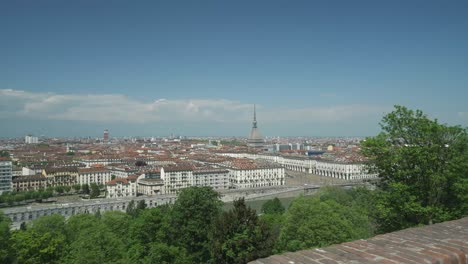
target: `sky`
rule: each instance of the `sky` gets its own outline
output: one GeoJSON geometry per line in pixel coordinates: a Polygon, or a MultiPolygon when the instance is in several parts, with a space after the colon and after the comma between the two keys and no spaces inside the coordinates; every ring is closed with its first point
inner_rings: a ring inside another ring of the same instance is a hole
{"type": "Polygon", "coordinates": [[[163,136],[173,134],[192,136],[248,136],[251,127],[253,104],[257,105],[258,126],[264,136],[372,136],[380,131],[379,120],[397,104],[420,110],[443,123],[468,127],[468,1],[396,0],[389,1],[361,0],[293,1],[177,1],[48,1],[0,0],[0,137],[22,136],[29,134],[52,136],[102,136],[103,129],[109,129],[111,136],[163,136]]]}

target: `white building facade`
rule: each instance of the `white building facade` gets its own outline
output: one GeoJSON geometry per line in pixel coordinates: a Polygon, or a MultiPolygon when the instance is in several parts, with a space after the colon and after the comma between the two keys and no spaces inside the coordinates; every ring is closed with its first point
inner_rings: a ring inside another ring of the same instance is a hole
{"type": "Polygon", "coordinates": [[[328,161],[322,161],[305,158],[289,158],[273,155],[267,155],[243,153],[224,153],[220,155],[238,158],[246,158],[256,160],[258,159],[265,160],[279,164],[285,168],[291,170],[305,172],[315,174],[321,176],[337,178],[347,180],[360,180],[377,178],[377,174],[369,173],[365,164],[361,163],[343,163],[328,161]]]}
{"type": "Polygon", "coordinates": [[[6,158],[1,158],[0,156],[0,195],[4,192],[8,192],[12,190],[12,161],[6,158]]]}
{"type": "Polygon", "coordinates": [[[39,143],[38,137],[30,136],[32,135],[28,135],[26,136],[25,137],[25,143],[28,144],[35,144],[39,143]]]}
{"type": "Polygon", "coordinates": [[[229,177],[230,185],[235,189],[252,188],[272,186],[280,186],[285,184],[285,173],[284,168],[279,166],[278,167],[270,166],[272,167],[267,167],[251,169],[230,168],[230,173],[229,177]]]}
{"type": "Polygon", "coordinates": [[[95,183],[99,185],[103,185],[108,182],[111,181],[111,174],[110,170],[103,168],[78,168],[78,184],[82,185],[84,184],[88,184],[95,183]]]}
{"type": "Polygon", "coordinates": [[[117,178],[106,183],[107,196],[108,198],[129,197],[136,197],[137,195],[137,180],[138,176],[137,175],[133,175],[126,178],[117,178]]]}

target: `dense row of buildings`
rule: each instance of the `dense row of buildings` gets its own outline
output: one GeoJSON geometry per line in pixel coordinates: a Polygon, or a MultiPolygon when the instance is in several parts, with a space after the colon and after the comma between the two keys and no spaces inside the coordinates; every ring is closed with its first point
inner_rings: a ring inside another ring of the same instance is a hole
{"type": "Polygon", "coordinates": [[[12,164],[10,160],[5,159],[1,161],[0,175],[5,175],[0,182],[4,185],[3,191],[27,191],[43,189],[50,187],[81,185],[95,183],[106,188],[108,197],[124,197],[142,195],[175,194],[180,190],[192,186],[207,186],[217,189],[230,189],[251,188],[284,185],[285,181],[285,175],[283,167],[273,163],[257,162],[251,160],[234,158],[219,164],[202,164],[196,161],[179,160],[169,163],[165,161],[158,162],[167,165],[145,165],[140,168],[119,164],[107,163],[108,159],[103,159],[101,164],[96,159],[90,167],[88,161],[75,163],[71,166],[61,165],[56,167],[46,166],[41,169],[36,166],[26,167],[22,169],[23,174],[12,177],[12,164]],[[5,177],[5,183],[2,182],[5,177]]]}
{"type": "Polygon", "coordinates": [[[154,171],[138,174],[125,178],[117,178],[107,183],[108,197],[130,196],[136,194],[150,195],[167,194],[174,194],[184,188],[192,186],[208,186],[218,190],[227,189],[237,189],[252,188],[285,185],[285,172],[283,167],[275,164],[257,163],[238,159],[229,164],[223,163],[216,166],[208,166],[186,162],[169,166],[162,167],[154,171]]]}
{"type": "Polygon", "coordinates": [[[18,191],[37,190],[51,187],[96,184],[106,189],[108,197],[125,197],[141,195],[175,194],[181,189],[191,186],[209,186],[219,190],[267,187],[285,185],[285,169],[347,180],[362,180],[377,176],[369,173],[355,140],[338,141],[332,146],[328,140],[319,140],[319,145],[311,144],[306,140],[287,143],[278,139],[268,145],[258,129],[255,106],[251,132],[247,140],[240,142],[234,139],[233,144],[223,145],[223,140],[209,140],[172,138],[143,140],[110,139],[108,130],[104,131],[103,139],[41,139],[41,144],[30,144],[37,139],[28,137],[14,147],[10,147],[11,159],[0,159],[0,193],[6,191],[18,191]]]}
{"type": "Polygon", "coordinates": [[[254,160],[263,160],[273,162],[291,170],[304,172],[327,177],[337,178],[345,180],[359,180],[376,178],[378,176],[374,173],[370,173],[368,168],[365,163],[347,162],[335,162],[324,160],[319,160],[306,157],[287,157],[276,155],[255,154],[249,153],[221,153],[221,155],[237,158],[246,158],[254,160]]]}

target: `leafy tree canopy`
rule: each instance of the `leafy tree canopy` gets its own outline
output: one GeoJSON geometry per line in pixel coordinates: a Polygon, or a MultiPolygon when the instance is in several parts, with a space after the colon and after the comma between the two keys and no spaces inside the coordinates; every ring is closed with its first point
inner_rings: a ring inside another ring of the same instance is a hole
{"type": "Polygon", "coordinates": [[[262,205],[262,210],[261,208],[262,213],[267,214],[280,214],[284,213],[285,209],[280,200],[276,197],[274,199],[270,200],[269,200],[262,205]]]}
{"type": "Polygon", "coordinates": [[[380,228],[380,232],[387,232],[413,225],[434,223],[461,217],[468,214],[468,141],[467,130],[458,126],[450,126],[441,124],[436,120],[431,119],[420,110],[413,111],[402,106],[395,106],[395,110],[383,117],[381,124],[382,132],[375,137],[367,138],[362,144],[362,153],[370,159],[370,169],[379,174],[382,196],[378,200],[380,204],[375,217],[385,222],[380,228]]]}
{"type": "Polygon", "coordinates": [[[356,208],[343,206],[331,199],[323,201],[317,196],[312,197],[300,197],[293,201],[285,216],[285,223],[280,236],[280,243],[283,250],[292,251],[313,247],[321,247],[353,240],[370,237],[370,226],[368,217],[356,208]]]}
{"type": "Polygon", "coordinates": [[[275,239],[267,224],[257,216],[256,211],[246,206],[243,198],[238,200],[234,201],[234,208],[228,212],[224,212],[221,217],[217,220],[213,229],[212,238],[212,255],[214,263],[246,263],[257,258],[269,256],[271,254],[275,239]]]}
{"type": "Polygon", "coordinates": [[[177,199],[171,211],[170,224],[172,228],[171,237],[176,246],[180,246],[186,249],[189,255],[193,257],[193,262],[200,263],[206,263],[210,258],[210,243],[208,238],[208,234],[211,229],[216,218],[220,215],[222,203],[218,193],[209,187],[191,187],[182,190],[179,194],[177,199]]]}

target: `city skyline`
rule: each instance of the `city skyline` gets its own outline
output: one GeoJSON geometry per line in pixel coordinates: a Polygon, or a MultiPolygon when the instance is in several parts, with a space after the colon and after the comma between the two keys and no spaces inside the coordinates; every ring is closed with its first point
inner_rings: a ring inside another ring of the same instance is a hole
{"type": "Polygon", "coordinates": [[[432,118],[438,118],[442,123],[468,125],[468,109],[465,102],[468,97],[468,50],[468,22],[466,1],[452,1],[443,5],[437,1],[394,1],[387,3],[364,1],[325,3],[300,1],[286,5],[280,2],[270,1],[225,3],[207,2],[182,6],[170,3],[133,3],[115,1],[111,5],[89,1],[62,4],[59,0],[38,2],[2,2],[0,10],[0,27],[6,40],[0,45],[0,108],[0,121],[5,124],[0,131],[3,136],[23,136],[29,134],[53,136],[100,136],[104,129],[109,129],[113,136],[158,136],[174,134],[194,136],[249,136],[253,104],[257,105],[259,126],[264,136],[371,136],[377,134],[381,117],[392,110],[395,104],[422,110],[432,118]]]}

